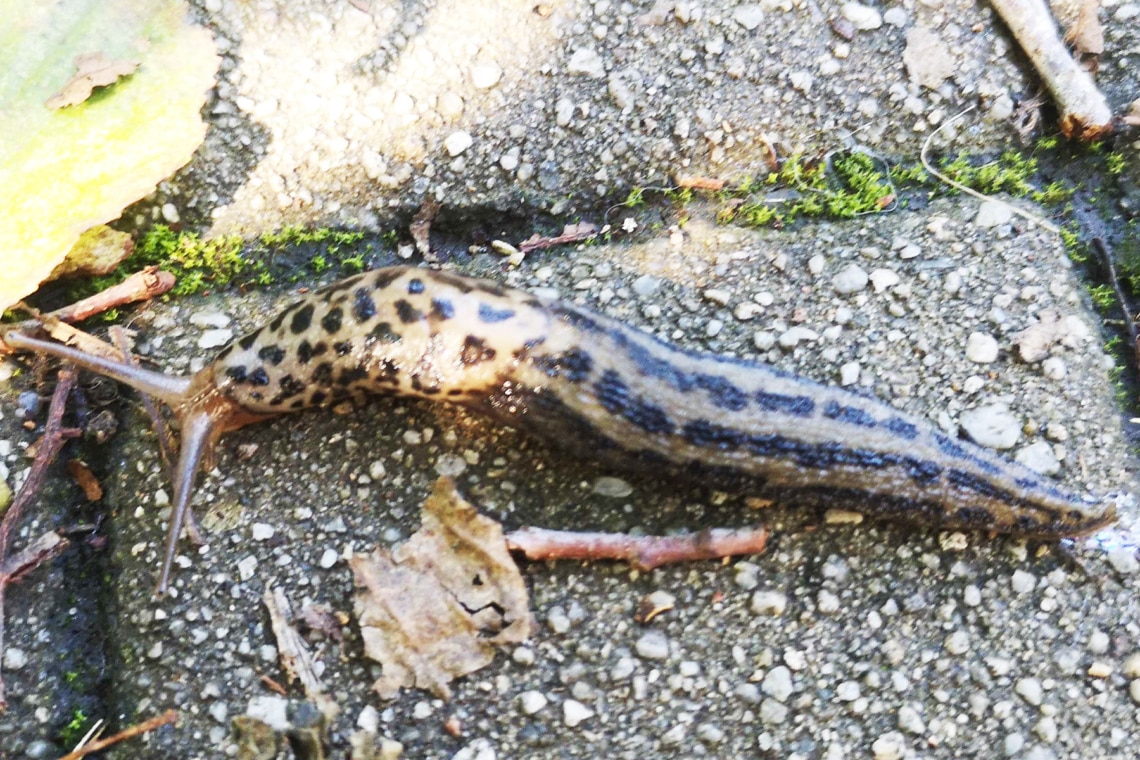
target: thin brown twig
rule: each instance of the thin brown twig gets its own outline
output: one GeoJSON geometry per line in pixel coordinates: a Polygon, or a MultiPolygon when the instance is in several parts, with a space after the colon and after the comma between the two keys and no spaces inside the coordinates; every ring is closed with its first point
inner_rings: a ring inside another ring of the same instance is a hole
{"type": "MultiPolygon", "coordinates": [[[[27,477],[0,523],[0,567],[7,557],[12,534],[24,511],[40,491],[48,469],[68,439],[79,436],[81,432],[77,429],[63,427],[62,420],[67,399],[75,383],[77,373],[73,368],[65,367],[59,371],[57,383],[51,401],[44,433],[36,449],[36,455],[27,477]]],[[[0,572],[0,656],[4,650],[4,601],[6,588],[12,577],[0,572]]],[[[3,680],[0,676],[0,710],[7,706],[3,680]]]]}
{"type": "Polygon", "coordinates": [[[1099,237],[1094,237],[1091,244],[1097,251],[1101,258],[1109,281],[1112,285],[1117,299],[1120,305],[1125,327],[1133,353],[1133,359],[1139,372],[1140,370],[1140,332],[1133,317],[1126,297],[1117,274],[1111,251],[1106,241],[1099,237]]]}
{"type": "Polygon", "coordinates": [[[106,738],[98,740],[62,756],[59,760],[78,760],[90,754],[122,741],[151,731],[177,721],[179,717],[179,712],[173,709],[169,709],[160,715],[137,724],[106,738]]]}
{"type": "Polygon", "coordinates": [[[735,555],[760,553],[764,551],[769,534],[764,525],[749,528],[729,529],[710,529],[696,533],[674,536],[634,536],[626,534],[591,533],[552,530],[529,527],[510,532],[505,537],[509,550],[522,552],[528,559],[537,560],[554,559],[608,559],[628,561],[639,569],[648,570],[666,564],[687,561],[724,558],[735,555]]]}

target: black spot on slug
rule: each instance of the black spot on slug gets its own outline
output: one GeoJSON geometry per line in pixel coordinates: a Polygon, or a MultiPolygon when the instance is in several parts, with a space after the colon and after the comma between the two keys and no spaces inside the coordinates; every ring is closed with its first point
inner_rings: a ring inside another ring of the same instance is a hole
{"type": "Polygon", "coordinates": [[[497,310],[489,304],[485,303],[480,303],[478,310],[478,318],[485,323],[498,323],[509,319],[515,316],[514,310],[510,309],[497,310]]]}
{"type": "Polygon", "coordinates": [[[354,365],[356,366],[342,368],[337,378],[337,383],[342,386],[347,386],[354,382],[368,378],[368,372],[362,365],[354,365]]]}
{"type": "Polygon", "coordinates": [[[982,478],[964,470],[954,468],[947,471],[946,476],[948,482],[961,489],[970,491],[988,497],[1009,502],[1017,501],[1010,492],[982,478]]]}
{"type": "Polygon", "coordinates": [[[462,364],[469,366],[494,359],[496,352],[494,349],[487,346],[484,340],[474,335],[468,335],[465,340],[459,357],[462,364]]]}
{"type": "Polygon", "coordinates": [[[238,341],[239,347],[243,350],[248,350],[257,340],[263,330],[259,329],[246,335],[238,341]]]}
{"type": "Polygon", "coordinates": [[[571,382],[578,383],[588,378],[593,368],[593,360],[589,353],[578,349],[572,349],[560,354],[552,356],[542,355],[534,357],[534,363],[550,377],[561,377],[571,382]]]}
{"type": "Polygon", "coordinates": [[[362,287],[355,290],[354,294],[353,315],[358,323],[366,321],[376,314],[376,306],[369,294],[367,289],[362,287]]]}
{"type": "Polygon", "coordinates": [[[830,401],[824,406],[823,415],[828,418],[834,419],[843,423],[866,427],[874,427],[878,424],[874,417],[865,411],[856,407],[840,405],[837,401],[830,401]]]}
{"type": "Polygon", "coordinates": [[[369,337],[377,339],[381,342],[389,344],[401,341],[402,337],[397,332],[393,331],[391,324],[388,322],[380,322],[369,332],[369,337]]]}
{"type": "Polygon", "coordinates": [[[451,301],[446,299],[434,298],[431,302],[431,315],[440,320],[447,320],[454,317],[455,311],[454,306],[451,301]]]}
{"type": "Polygon", "coordinates": [[[333,344],[333,349],[337,355],[342,356],[346,355],[352,351],[353,345],[351,340],[345,340],[333,344]]]}
{"type": "Polygon", "coordinates": [[[311,344],[306,340],[302,340],[297,349],[297,357],[300,364],[307,364],[313,356],[313,349],[311,344]]]}
{"type": "Polygon", "coordinates": [[[247,378],[247,368],[243,366],[231,366],[226,369],[225,375],[236,382],[244,382],[247,378]]]}
{"type": "Polygon", "coordinates": [[[606,410],[613,414],[619,415],[635,425],[651,433],[673,434],[675,427],[665,410],[631,393],[628,387],[615,370],[606,370],[594,385],[595,392],[599,401],[606,410]]]}
{"type": "Polygon", "coordinates": [[[422,312],[414,307],[407,300],[401,299],[396,302],[397,317],[406,324],[422,320],[424,316],[422,312]]]}
{"type": "Polygon", "coordinates": [[[407,290],[409,294],[414,295],[423,294],[425,287],[423,281],[417,278],[413,278],[408,282],[407,290]]]}
{"type": "Polygon", "coordinates": [[[712,402],[715,406],[732,411],[739,411],[745,408],[749,402],[747,394],[730,381],[722,377],[713,375],[699,374],[695,379],[697,387],[707,391],[712,402]]]}
{"type": "Polygon", "coordinates": [[[305,305],[294,314],[290,324],[290,329],[293,334],[299,334],[304,332],[309,329],[314,311],[314,305],[311,303],[305,305]]]}
{"type": "Polygon", "coordinates": [[[814,412],[815,404],[809,396],[794,396],[762,391],[757,391],[754,395],[754,399],[760,407],[768,411],[780,412],[801,417],[808,417],[814,412]]]}
{"type": "Polygon", "coordinates": [[[324,330],[330,334],[334,334],[339,331],[342,325],[343,311],[339,308],[334,308],[327,312],[321,320],[321,325],[324,330]]]}
{"type": "Polygon", "coordinates": [[[259,350],[258,354],[258,358],[274,366],[278,365],[284,360],[286,352],[280,346],[274,345],[268,345],[259,350]]]}
{"type": "Polygon", "coordinates": [[[269,377],[264,367],[259,367],[248,375],[248,379],[249,383],[256,386],[267,386],[269,383],[269,377]]]}
{"type": "Polygon", "coordinates": [[[304,383],[296,379],[291,374],[285,376],[280,379],[279,384],[283,396],[287,398],[293,396],[303,393],[306,387],[304,383]]]}
{"type": "Polygon", "coordinates": [[[320,387],[329,387],[332,382],[332,372],[333,366],[331,362],[323,362],[316,367],[310,376],[310,382],[320,387]]]}
{"type": "Polygon", "coordinates": [[[328,351],[328,344],[324,341],[319,341],[313,346],[312,350],[312,354],[314,357],[318,357],[322,355],[328,351]]]}
{"type": "Polygon", "coordinates": [[[371,275],[373,279],[373,288],[377,290],[381,290],[386,288],[392,284],[398,277],[402,275],[404,270],[400,268],[388,268],[374,271],[371,275]]]}
{"type": "Polygon", "coordinates": [[[309,403],[314,406],[322,405],[327,399],[328,397],[326,393],[320,390],[312,392],[309,398],[309,403]]]}

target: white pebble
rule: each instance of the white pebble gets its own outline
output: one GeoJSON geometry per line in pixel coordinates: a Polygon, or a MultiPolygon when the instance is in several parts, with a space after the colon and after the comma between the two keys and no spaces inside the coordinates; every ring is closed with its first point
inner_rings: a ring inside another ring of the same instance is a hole
{"type": "Polygon", "coordinates": [[[448,453],[439,456],[434,464],[434,469],[440,476],[453,478],[458,476],[464,472],[467,468],[467,461],[460,455],[448,453]]]}
{"type": "Polygon", "coordinates": [[[1059,381],[1064,379],[1067,374],[1067,368],[1063,359],[1059,357],[1050,357],[1041,362],[1041,370],[1043,375],[1050,380],[1059,381]]]}
{"type": "Polygon", "coordinates": [[[1053,446],[1046,441],[1038,441],[1020,449],[1015,456],[1015,460],[1036,473],[1049,476],[1057,474],[1061,470],[1061,465],[1055,455],[1053,446]]]}
{"type": "Polygon", "coordinates": [[[563,711],[564,721],[567,726],[572,728],[577,726],[595,715],[594,711],[577,700],[571,699],[567,699],[563,704],[563,711]]]}
{"type": "Polygon", "coordinates": [[[233,330],[226,328],[220,328],[218,329],[210,329],[203,332],[198,341],[198,347],[204,349],[218,348],[227,344],[233,339],[233,330]]]}
{"type": "Polygon", "coordinates": [[[1008,204],[994,200],[988,200],[981,203],[974,221],[975,225],[982,228],[990,228],[1009,223],[1013,216],[1013,211],[1008,204]]]}
{"type": "Polygon", "coordinates": [[[870,273],[869,278],[875,292],[881,293],[895,286],[900,282],[900,278],[898,274],[891,270],[885,269],[875,269],[870,273]]]}
{"type": "Polygon", "coordinates": [[[823,588],[817,596],[817,609],[822,614],[834,614],[840,610],[840,601],[837,595],[823,588]]]}
{"type": "Polygon", "coordinates": [[[444,148],[451,157],[455,157],[461,154],[473,145],[473,137],[467,132],[462,130],[458,130],[449,135],[444,142],[444,148]]]}
{"type": "Polygon", "coordinates": [[[598,495],[614,498],[622,498],[627,497],[632,494],[633,488],[628,482],[620,478],[611,476],[601,476],[596,479],[593,486],[593,492],[598,495]]]}
{"type": "Polygon", "coordinates": [[[1033,574],[1022,570],[1016,570],[1011,579],[1011,587],[1014,592],[1018,594],[1025,594],[1030,592],[1036,587],[1037,579],[1033,574]]]}
{"type": "Polygon", "coordinates": [[[1021,434],[1021,424],[1004,404],[994,404],[966,411],[960,416],[960,424],[971,440],[985,447],[1002,450],[1009,449],[1015,446],[1021,434]]]}
{"type": "Polygon", "coordinates": [[[836,696],[840,701],[847,702],[852,702],[859,698],[861,691],[858,682],[850,680],[839,683],[836,689],[836,696]]]}
{"type": "Polygon", "coordinates": [[[1040,706],[1043,698],[1043,690],[1040,681],[1036,678],[1026,678],[1020,679],[1015,683],[1014,691],[1031,706],[1040,706]]]}
{"type": "Polygon", "coordinates": [[[898,760],[903,757],[906,747],[906,741],[903,735],[898,732],[888,732],[875,740],[872,744],[872,752],[875,760],[898,760]]]}
{"type": "Polygon", "coordinates": [[[264,541],[273,537],[275,533],[275,529],[267,523],[258,522],[251,525],[251,537],[256,541],[264,541]]]}
{"type": "Polygon", "coordinates": [[[751,600],[751,608],[754,613],[767,615],[778,616],[783,614],[787,606],[787,596],[783,592],[772,590],[765,590],[754,593],[751,600]]]}
{"type": "Polygon", "coordinates": [[[318,562],[319,566],[324,569],[331,569],[336,563],[339,556],[335,549],[329,548],[324,550],[318,562]]]}
{"type": "Polygon", "coordinates": [[[535,690],[529,690],[522,693],[519,698],[520,706],[524,714],[533,715],[545,708],[549,702],[543,693],[535,690]]]}
{"type": "Polygon", "coordinates": [[[786,666],[776,666],[766,674],[761,684],[761,691],[780,702],[785,702],[793,692],[793,682],[791,672],[786,666]]]}
{"type": "Polygon", "coordinates": [[[851,361],[840,366],[840,385],[847,386],[853,385],[858,382],[861,372],[861,366],[859,362],[855,361],[851,361]]]}
{"type": "Polygon", "coordinates": [[[485,90],[494,87],[500,80],[502,76],[502,70],[497,64],[493,63],[477,64],[472,66],[470,74],[472,83],[477,89],[485,90]]]}
{"type": "Polygon", "coordinates": [[[819,334],[811,329],[801,326],[796,326],[789,329],[779,336],[778,341],[779,345],[785,349],[790,349],[794,348],[802,342],[813,342],[819,339],[819,334]]]}
{"type": "Polygon", "coordinates": [[[955,631],[947,636],[944,642],[944,647],[949,654],[956,655],[962,655],[969,651],[970,645],[968,634],[963,631],[955,631]]]}
{"type": "Polygon", "coordinates": [[[999,353],[999,346],[997,340],[991,335],[974,331],[968,337],[965,352],[966,358],[973,363],[988,364],[997,360],[999,353]]]}
{"type": "Polygon", "coordinates": [[[572,53],[567,63],[567,73],[583,75],[599,79],[605,77],[605,70],[604,63],[600,55],[594,50],[590,48],[579,48],[572,53]]]}
{"type": "Polygon", "coordinates": [[[848,2],[843,5],[841,11],[843,17],[850,21],[855,28],[862,31],[867,31],[877,29],[883,25],[883,18],[879,11],[874,8],[855,2],[848,2]]]}
{"type": "Polygon", "coordinates": [[[769,331],[758,331],[753,334],[753,342],[755,347],[761,351],[768,351],[776,344],[777,338],[775,334],[769,331]]]}
{"type": "Polygon", "coordinates": [[[374,481],[378,481],[384,478],[386,474],[386,469],[384,463],[380,460],[374,460],[369,467],[369,477],[374,481]]]}
{"type": "Polygon", "coordinates": [[[180,216],[177,208],[173,203],[167,202],[161,206],[161,213],[164,220],[165,221],[170,224],[178,224],[180,221],[180,216]]]}
{"type": "Polygon", "coordinates": [[[869,279],[868,273],[856,264],[850,264],[833,277],[833,286],[838,294],[847,295],[861,291],[867,286],[869,279]]]}
{"type": "Polygon", "coordinates": [[[732,14],[734,20],[748,31],[754,31],[761,23],[764,16],[764,12],[761,6],[756,4],[744,4],[733,9],[732,14]]]}
{"type": "Polygon", "coordinates": [[[920,735],[924,733],[926,729],[925,724],[917,710],[913,707],[909,705],[903,705],[898,712],[898,727],[903,730],[916,735],[920,735]]]}
{"type": "MultiPolygon", "coordinates": [[[[1135,550],[1130,548],[1119,548],[1109,552],[1107,556],[1108,561],[1115,571],[1123,575],[1129,575],[1137,573],[1140,568],[1140,563],[1137,559],[1135,550]]],[[[1136,675],[1140,675],[1140,655],[1133,655],[1138,658],[1136,675]]]]}
{"type": "Polygon", "coordinates": [[[190,315],[188,320],[193,326],[203,328],[221,328],[228,327],[232,320],[228,315],[219,311],[206,309],[196,312],[190,315]]]}
{"type": "Polygon", "coordinates": [[[8,648],[4,651],[3,662],[3,667],[5,670],[16,671],[21,669],[28,663],[28,657],[24,650],[12,647],[14,648],[8,648]]]}
{"type": "Polygon", "coordinates": [[[645,632],[638,640],[635,645],[635,652],[644,659],[655,660],[666,660],[669,655],[669,640],[663,631],[652,629],[645,632]]]}

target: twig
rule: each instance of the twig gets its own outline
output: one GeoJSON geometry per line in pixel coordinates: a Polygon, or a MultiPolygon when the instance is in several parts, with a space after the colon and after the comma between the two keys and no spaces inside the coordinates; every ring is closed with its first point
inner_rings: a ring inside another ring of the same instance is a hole
{"type": "Polygon", "coordinates": [[[991,0],[991,4],[1007,25],[1051,93],[1060,113],[1060,128],[1067,137],[1087,142],[1106,138],[1112,131],[1112,113],[1105,98],[1098,90],[1092,77],[1070,54],[1060,37],[1048,5],[1044,0],[991,0]]]}
{"type": "Polygon", "coordinates": [[[1108,278],[1113,287],[1120,306],[1125,326],[1133,352],[1133,359],[1138,370],[1140,370],[1140,334],[1128,304],[1127,299],[1117,276],[1115,265],[1112,258],[1112,253],[1106,241],[1099,237],[1092,238],[1092,244],[1100,256],[1108,278]]]}
{"type": "Polygon", "coordinates": [[[959,120],[974,110],[975,106],[971,106],[943,123],[925,139],[920,155],[920,159],[923,166],[928,172],[943,182],[966,194],[983,201],[991,201],[1004,205],[1014,213],[1034,222],[1043,228],[1055,234],[1059,234],[1060,230],[1057,226],[1045,219],[999,198],[988,196],[950,178],[933,167],[928,157],[929,148],[936,135],[945,128],[959,120]]]}
{"type": "Polygon", "coordinates": [[[626,534],[584,533],[531,528],[525,528],[508,533],[505,537],[509,550],[522,552],[528,559],[537,560],[552,559],[611,559],[628,561],[639,569],[648,570],[666,564],[687,561],[724,558],[733,555],[762,553],[765,548],[769,534],[764,525],[752,528],[730,529],[712,529],[690,534],[675,536],[633,536],[626,534]]]}
{"type": "MultiPolygon", "coordinates": [[[[53,332],[48,325],[56,322],[63,323],[77,322],[115,307],[156,297],[170,290],[176,281],[174,275],[151,266],[135,273],[119,284],[110,287],[94,295],[40,317],[19,323],[12,328],[24,332],[40,328],[53,332]]],[[[62,335],[52,334],[56,339],[71,345],[84,340],[65,330],[62,335]]],[[[98,348],[92,349],[91,344],[77,345],[83,350],[107,356],[112,356],[98,348]]],[[[12,352],[0,341],[0,355],[12,352]]]]}
{"type": "Polygon", "coordinates": [[[581,223],[573,225],[567,225],[561,235],[549,237],[543,237],[536,234],[518,245],[518,250],[525,254],[535,250],[584,241],[595,237],[598,233],[598,229],[595,225],[588,223],[581,223]]]}
{"type": "MultiPolygon", "coordinates": [[[[59,370],[57,384],[52,397],[43,436],[36,449],[36,455],[28,475],[15,498],[0,522],[0,567],[5,565],[12,534],[23,512],[39,492],[49,467],[56,457],[67,439],[79,436],[82,432],[77,429],[62,427],[62,419],[67,399],[76,380],[76,372],[72,367],[59,370]]],[[[4,650],[4,601],[6,588],[12,577],[0,571],[0,656],[4,650]]],[[[0,710],[7,706],[3,680],[0,676],[0,710]]]]}
{"type": "Polygon", "coordinates": [[[98,740],[75,750],[63,756],[58,760],[77,760],[114,744],[154,730],[177,721],[180,715],[176,710],[170,709],[160,715],[130,727],[109,737],[98,740]]]}
{"type": "Polygon", "coordinates": [[[70,542],[54,531],[46,532],[23,549],[4,559],[0,566],[0,574],[10,581],[18,579],[22,574],[35,568],[47,560],[56,556],[66,549],[70,542]]]}

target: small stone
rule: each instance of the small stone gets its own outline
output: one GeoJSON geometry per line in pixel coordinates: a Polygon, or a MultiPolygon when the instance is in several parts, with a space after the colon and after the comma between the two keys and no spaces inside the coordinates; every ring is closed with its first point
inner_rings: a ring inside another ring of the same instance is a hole
{"type": "Polygon", "coordinates": [[[723,306],[729,303],[732,295],[730,291],[724,289],[708,288],[703,293],[703,297],[708,300],[716,304],[723,306]]]}
{"type": "Polygon", "coordinates": [[[853,385],[858,382],[861,372],[861,366],[859,362],[855,361],[851,361],[840,366],[840,385],[847,386],[853,385]]]}
{"type": "Polygon", "coordinates": [[[779,345],[785,349],[793,349],[802,342],[813,342],[819,339],[819,334],[812,330],[803,326],[794,326],[783,333],[779,336],[778,341],[779,345]]]}
{"type": "Polygon", "coordinates": [[[1113,670],[1111,664],[1101,661],[1094,661],[1090,666],[1087,672],[1090,677],[1101,679],[1105,679],[1112,675],[1113,670]]]}
{"type": "Polygon", "coordinates": [[[917,710],[913,707],[909,705],[903,705],[898,712],[898,727],[904,731],[912,734],[919,735],[923,734],[926,729],[925,724],[917,710]]]}
{"type": "Polygon", "coordinates": [[[641,297],[649,297],[655,294],[658,290],[661,283],[660,279],[647,275],[642,275],[632,282],[631,288],[635,294],[641,297]]]}
{"type": "Polygon", "coordinates": [[[768,698],[761,703],[759,712],[761,721],[770,725],[777,725],[785,722],[789,712],[787,707],[774,699],[768,698]]]}
{"type": "Polygon", "coordinates": [[[1043,475],[1051,476],[1060,472],[1061,466],[1056,456],[1052,445],[1044,441],[1039,441],[1020,449],[1015,456],[1015,460],[1033,471],[1043,475]]]}
{"type": "Polygon", "coordinates": [[[779,616],[783,614],[787,606],[787,596],[783,592],[772,590],[767,590],[763,591],[758,591],[753,594],[751,601],[751,608],[754,613],[759,614],[775,616],[779,616]]]}
{"type": "Polygon", "coordinates": [[[637,655],[644,659],[655,660],[666,660],[669,655],[669,640],[663,631],[652,629],[645,632],[637,641],[634,648],[637,655]]]}
{"type": "Polygon", "coordinates": [[[161,214],[165,222],[169,224],[178,224],[180,221],[180,216],[177,208],[173,203],[167,202],[161,206],[161,214]]]}
{"type": "Polygon", "coordinates": [[[1013,210],[1008,204],[994,200],[988,200],[981,203],[974,221],[975,225],[982,228],[991,228],[1007,224],[1012,220],[1013,210]]]}
{"type": "Polygon", "coordinates": [[[599,79],[605,77],[605,70],[604,63],[600,55],[594,50],[590,48],[579,48],[572,53],[567,63],[567,71],[571,74],[582,75],[599,79]]]}
{"type": "Polygon", "coordinates": [[[199,338],[198,343],[198,347],[204,349],[218,348],[227,345],[233,338],[233,330],[225,328],[205,330],[199,338]]]}
{"type": "Polygon", "coordinates": [[[1140,705],[1140,678],[1136,678],[1130,683],[1129,692],[1130,697],[1136,704],[1140,705]]]}
{"type": "Polygon", "coordinates": [[[444,148],[451,157],[455,157],[461,154],[473,145],[473,138],[467,131],[459,130],[450,134],[444,141],[444,148]]]}
{"type": "Polygon", "coordinates": [[[330,548],[325,550],[324,550],[318,562],[319,566],[324,569],[331,569],[336,563],[339,556],[336,550],[330,548]]]}
{"type": "Polygon", "coordinates": [[[1122,671],[1127,678],[1140,678],[1140,652],[1136,652],[1128,656],[1123,664],[1122,671]]]}
{"type": "Polygon", "coordinates": [[[559,634],[564,634],[571,628],[571,621],[563,608],[559,606],[554,606],[547,612],[547,624],[554,633],[559,634]]]}
{"type": "Polygon", "coordinates": [[[206,309],[196,312],[190,315],[188,320],[192,326],[203,328],[221,328],[228,327],[232,321],[229,315],[219,311],[206,309]]]}
{"type": "Polygon", "coordinates": [[[889,732],[882,735],[873,742],[871,749],[875,760],[900,760],[904,755],[906,748],[906,741],[904,736],[899,732],[889,732]]]}
{"type": "Polygon", "coordinates": [[[697,726],[695,733],[698,739],[706,744],[713,745],[719,744],[725,739],[725,731],[716,725],[709,723],[702,723],[697,726]]]}
{"type": "Polygon", "coordinates": [[[1006,736],[1003,742],[1003,749],[1006,756],[1011,757],[1017,754],[1023,749],[1025,740],[1023,736],[1019,733],[1013,733],[1006,736]]]}
{"type": "Polygon", "coordinates": [[[893,26],[900,28],[905,27],[908,21],[908,16],[906,10],[899,6],[893,6],[883,13],[883,18],[884,22],[893,26]]]}
{"type": "Polygon", "coordinates": [[[572,728],[577,726],[595,715],[594,711],[585,705],[578,701],[573,699],[567,699],[563,704],[563,713],[564,721],[567,726],[572,728]]]}
{"type": "Polygon", "coordinates": [[[761,691],[779,701],[784,703],[789,698],[793,690],[793,683],[790,668],[783,666],[776,666],[766,674],[761,684],[761,691]]]}
{"type": "Polygon", "coordinates": [[[462,474],[467,468],[467,460],[461,455],[447,453],[449,454],[441,454],[436,460],[433,468],[439,476],[454,478],[462,474]]]}
{"type": "Polygon", "coordinates": [[[973,363],[988,364],[997,360],[999,353],[999,346],[997,340],[991,335],[974,331],[968,337],[965,352],[966,358],[973,363]]]}
{"type": "Polygon", "coordinates": [[[960,426],[969,438],[981,446],[1001,450],[1011,449],[1017,443],[1021,434],[1021,424],[1004,404],[994,404],[965,411],[960,418],[960,426]]]}
{"type": "Polygon", "coordinates": [[[744,4],[733,9],[732,14],[734,20],[748,31],[753,31],[762,23],[764,16],[764,12],[761,6],[753,4],[744,4]]]}
{"type": "Polygon", "coordinates": [[[477,89],[486,90],[495,86],[501,79],[503,71],[497,64],[493,63],[475,64],[471,69],[471,79],[472,83],[477,89]]]}
{"type": "MultiPolygon", "coordinates": [[[[1107,556],[1108,561],[1115,571],[1123,575],[1131,575],[1140,571],[1140,561],[1137,560],[1136,554],[1136,550],[1129,548],[1118,548],[1109,552],[1107,556]]],[[[1140,675],[1140,663],[1138,663],[1136,675],[1140,675]]]]}
{"type": "Polygon", "coordinates": [[[1087,645],[1090,652],[1095,655],[1101,655],[1108,652],[1111,642],[1109,635],[1105,631],[1097,629],[1090,634],[1087,645]]]}
{"type": "Polygon", "coordinates": [[[251,525],[251,537],[256,541],[264,541],[272,538],[275,534],[275,530],[273,526],[265,523],[258,522],[251,525]]]}
{"type": "Polygon", "coordinates": [[[290,726],[287,714],[289,703],[284,697],[269,695],[251,697],[246,710],[246,715],[264,723],[276,731],[285,732],[290,726]]]}
{"type": "Polygon", "coordinates": [[[28,663],[28,658],[24,650],[12,647],[5,650],[3,658],[3,670],[17,671],[23,668],[28,663]]]}
{"type": "Polygon", "coordinates": [[[1040,681],[1036,678],[1030,677],[1017,680],[1014,690],[1028,704],[1032,706],[1040,706],[1043,698],[1043,690],[1040,681]]]}
{"type": "Polygon", "coordinates": [[[961,655],[967,653],[970,648],[970,644],[968,634],[963,631],[955,631],[947,636],[944,642],[944,647],[949,654],[956,655],[961,655]]]}
{"type": "Polygon", "coordinates": [[[869,278],[875,293],[881,293],[895,286],[900,282],[900,278],[898,274],[891,270],[885,269],[875,269],[869,274],[869,278]]]}
{"type": "Polygon", "coordinates": [[[632,486],[626,481],[620,478],[611,476],[601,476],[596,479],[593,486],[593,492],[598,495],[613,498],[624,498],[630,496],[633,491],[632,486]]]}
{"type": "Polygon", "coordinates": [[[1037,579],[1033,574],[1022,570],[1016,570],[1011,579],[1011,587],[1014,592],[1018,594],[1025,594],[1030,592],[1036,587],[1037,579]]]}
{"type": "Polygon", "coordinates": [[[1033,730],[1044,743],[1050,744],[1056,741],[1058,733],[1058,728],[1055,719],[1049,716],[1046,716],[1037,722],[1033,730]]]}
{"type": "Polygon", "coordinates": [[[548,701],[544,694],[535,690],[529,690],[522,693],[519,698],[520,707],[525,715],[534,715],[546,707],[548,701]]]}
{"type": "Polygon", "coordinates": [[[374,460],[369,466],[369,470],[368,474],[372,481],[378,481],[383,479],[386,475],[386,469],[382,460],[374,460]]]}
{"type": "Polygon", "coordinates": [[[1041,369],[1043,376],[1050,380],[1059,381],[1064,379],[1067,374],[1067,368],[1063,359],[1059,357],[1050,357],[1041,362],[1041,369]]]}
{"type": "Polygon", "coordinates": [[[866,31],[877,29],[883,25],[883,18],[877,9],[855,2],[848,2],[843,5],[841,11],[842,16],[852,24],[857,30],[866,31]]]}
{"type": "Polygon", "coordinates": [[[861,691],[858,682],[849,680],[840,683],[836,688],[836,696],[840,701],[847,702],[853,702],[860,697],[861,691]]]}
{"type": "Polygon", "coordinates": [[[833,286],[837,293],[841,295],[849,295],[863,290],[867,285],[869,281],[869,274],[856,264],[850,264],[833,277],[833,286]]]}
{"type": "Polygon", "coordinates": [[[759,689],[755,684],[746,682],[737,685],[733,690],[734,696],[749,704],[758,704],[761,700],[761,694],[759,689]]]}
{"type": "Polygon", "coordinates": [[[774,347],[777,341],[777,336],[773,333],[769,331],[758,331],[753,334],[753,345],[760,351],[767,351],[774,347]]]}
{"type": "Polygon", "coordinates": [[[834,614],[838,612],[840,608],[840,601],[838,596],[830,591],[822,589],[817,596],[817,610],[822,614],[834,614]]]}

